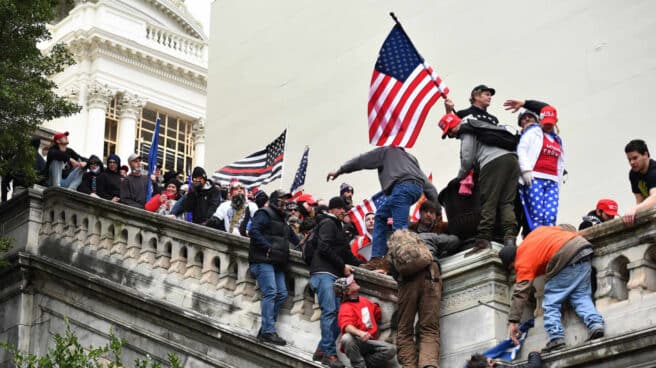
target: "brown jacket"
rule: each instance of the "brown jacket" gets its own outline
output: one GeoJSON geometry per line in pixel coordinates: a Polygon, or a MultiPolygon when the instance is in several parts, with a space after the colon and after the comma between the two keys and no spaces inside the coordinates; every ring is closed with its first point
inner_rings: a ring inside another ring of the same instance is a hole
{"type": "MultiPolygon", "coordinates": [[[[567,242],[552,256],[547,265],[545,274],[547,281],[567,266],[576,254],[583,249],[592,245],[586,239],[581,236],[577,236],[567,242]]],[[[533,279],[529,280],[521,280],[514,285],[508,321],[517,323],[520,322],[523,309],[529,300],[533,298],[533,294],[535,290],[533,286],[533,279]]],[[[525,245],[521,244],[520,247],[525,245]]]]}

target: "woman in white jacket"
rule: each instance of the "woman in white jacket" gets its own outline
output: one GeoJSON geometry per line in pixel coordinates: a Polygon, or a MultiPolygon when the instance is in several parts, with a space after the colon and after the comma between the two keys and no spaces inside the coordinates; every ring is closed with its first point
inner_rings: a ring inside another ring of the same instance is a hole
{"type": "Polygon", "coordinates": [[[519,192],[523,197],[530,231],[539,226],[556,226],[559,197],[559,188],[563,178],[565,155],[562,141],[556,132],[557,112],[555,108],[543,102],[532,100],[507,100],[504,104],[507,110],[518,111],[521,107],[525,109],[518,117],[523,129],[517,149],[521,174],[519,192]]]}

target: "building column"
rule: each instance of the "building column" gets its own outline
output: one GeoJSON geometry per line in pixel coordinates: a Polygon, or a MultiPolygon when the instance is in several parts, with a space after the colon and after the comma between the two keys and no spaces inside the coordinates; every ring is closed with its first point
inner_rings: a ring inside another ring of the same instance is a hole
{"type": "Polygon", "coordinates": [[[87,124],[85,146],[84,153],[87,157],[93,154],[102,159],[105,154],[110,154],[104,152],[104,141],[105,133],[106,113],[108,105],[114,94],[108,87],[97,82],[95,82],[88,86],[87,99],[88,120],[87,124]]]}
{"type": "Polygon", "coordinates": [[[205,121],[203,118],[199,118],[198,120],[194,122],[192,128],[194,143],[194,152],[193,165],[195,166],[204,167],[205,163],[205,121]]]}
{"type": "Polygon", "coordinates": [[[134,94],[125,93],[120,100],[120,108],[118,132],[117,153],[123,162],[127,163],[127,159],[131,153],[135,153],[136,127],[136,123],[140,113],[146,101],[142,98],[134,94]]]}

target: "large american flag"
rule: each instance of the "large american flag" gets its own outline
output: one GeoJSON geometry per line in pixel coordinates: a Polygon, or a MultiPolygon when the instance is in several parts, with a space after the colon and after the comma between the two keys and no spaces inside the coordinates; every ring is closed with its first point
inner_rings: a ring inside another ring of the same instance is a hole
{"type": "Polygon", "coordinates": [[[281,135],[263,149],[218,170],[212,176],[213,180],[224,185],[228,185],[231,179],[236,179],[247,188],[251,188],[257,186],[267,184],[282,177],[282,171],[284,159],[284,155],[286,134],[286,129],[281,135]]]}
{"type": "Polygon", "coordinates": [[[446,96],[449,91],[440,78],[419,54],[403,29],[397,23],[392,30],[381,47],[375,66],[370,85],[368,108],[369,135],[370,143],[379,146],[398,146],[411,148],[414,144],[423,125],[429,110],[441,96],[446,96]]]}
{"type": "Polygon", "coordinates": [[[306,146],[303,153],[300,163],[295,175],[294,180],[292,184],[290,189],[290,193],[294,194],[302,192],[305,181],[308,163],[309,150],[309,146],[306,146]]]}
{"type": "Polygon", "coordinates": [[[376,213],[377,208],[381,206],[387,199],[387,197],[383,192],[379,192],[371,197],[366,199],[361,203],[353,207],[348,213],[357,229],[359,234],[363,235],[367,234],[370,238],[373,235],[367,233],[365,223],[365,218],[367,213],[376,213]]]}

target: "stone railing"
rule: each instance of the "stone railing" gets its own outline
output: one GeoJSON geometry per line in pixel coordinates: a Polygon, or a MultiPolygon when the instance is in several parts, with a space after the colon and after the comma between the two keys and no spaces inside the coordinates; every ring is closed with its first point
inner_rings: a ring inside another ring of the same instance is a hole
{"type": "Polygon", "coordinates": [[[179,57],[196,62],[199,62],[203,65],[207,66],[207,43],[178,33],[172,32],[164,28],[150,24],[145,24],[145,34],[147,41],[157,48],[160,48],[166,52],[173,52],[179,57]]]}
{"type": "MultiPolygon", "coordinates": [[[[52,188],[41,192],[32,190],[1,206],[0,217],[2,233],[18,238],[18,249],[39,257],[71,267],[117,285],[121,285],[152,300],[160,301],[203,316],[245,336],[254,336],[259,328],[260,297],[256,283],[248,271],[248,239],[220,232],[213,229],[177,220],[59,188],[52,188]]],[[[558,367],[561,360],[594,367],[601,358],[589,352],[613,345],[624,336],[631,336],[634,345],[612,351],[618,356],[630,353],[647,340],[634,337],[656,327],[652,315],[656,312],[655,273],[654,262],[655,256],[656,210],[640,214],[636,226],[628,229],[618,220],[582,232],[594,244],[598,286],[596,294],[597,306],[607,321],[607,339],[600,340],[606,345],[582,344],[586,336],[585,328],[569,311],[564,314],[568,345],[577,347],[546,358],[558,367]]],[[[470,354],[487,349],[506,337],[506,322],[512,281],[502,267],[494,249],[465,258],[461,253],[442,260],[443,284],[441,315],[441,365],[447,367],[459,367],[470,354]]],[[[319,339],[319,308],[308,287],[309,273],[298,252],[292,252],[287,278],[289,297],[278,322],[278,332],[298,351],[297,355],[308,361],[319,339]]],[[[382,338],[393,341],[393,315],[396,309],[396,283],[389,277],[357,268],[355,273],[363,294],[381,304],[383,309],[382,338]]],[[[546,342],[539,310],[535,328],[531,332],[522,353],[541,348],[546,342]]]]}

